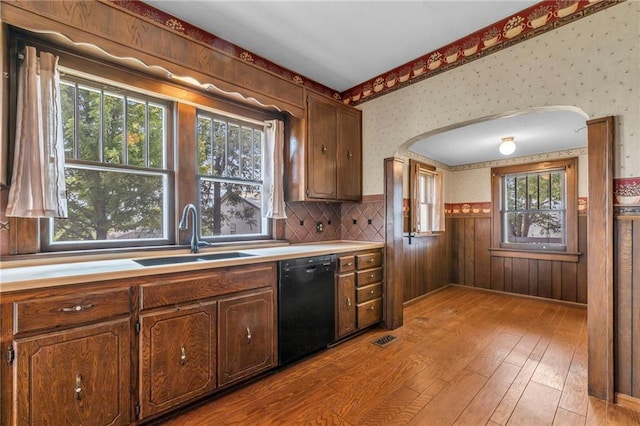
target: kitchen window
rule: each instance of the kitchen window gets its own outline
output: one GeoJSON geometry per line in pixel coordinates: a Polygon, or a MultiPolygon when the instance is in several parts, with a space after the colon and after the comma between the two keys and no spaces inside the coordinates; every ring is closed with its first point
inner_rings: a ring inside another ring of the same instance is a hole
{"type": "Polygon", "coordinates": [[[211,113],[200,110],[197,117],[197,194],[201,219],[200,230],[202,238],[217,240],[227,239],[231,236],[235,239],[269,237],[270,231],[267,219],[263,218],[262,207],[263,180],[262,175],[264,136],[264,125],[211,113]]]}
{"type": "Polygon", "coordinates": [[[172,149],[170,135],[172,108],[171,103],[133,91],[73,76],[67,72],[61,79],[61,102],[65,156],[65,177],[67,188],[68,218],[46,220],[43,249],[54,250],[169,244],[173,239],[169,218],[173,196],[173,172],[167,153],[172,149]]]}
{"type": "Polygon", "coordinates": [[[493,247],[510,250],[535,251],[575,252],[577,247],[577,159],[571,159],[524,165],[511,166],[492,169],[493,200],[496,207],[493,214],[493,247]]]}

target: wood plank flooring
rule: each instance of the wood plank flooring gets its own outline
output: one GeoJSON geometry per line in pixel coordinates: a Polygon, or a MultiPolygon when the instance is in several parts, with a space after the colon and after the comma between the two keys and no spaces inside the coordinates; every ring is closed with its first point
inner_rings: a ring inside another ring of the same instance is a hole
{"type": "Polygon", "coordinates": [[[457,287],[449,287],[405,308],[404,326],[396,330],[375,329],[164,422],[165,425],[195,426],[236,424],[241,425],[501,425],[640,425],[640,413],[587,397],[587,348],[586,309],[549,302],[457,287]],[[371,341],[388,334],[398,337],[387,346],[377,347],[371,341]]]}

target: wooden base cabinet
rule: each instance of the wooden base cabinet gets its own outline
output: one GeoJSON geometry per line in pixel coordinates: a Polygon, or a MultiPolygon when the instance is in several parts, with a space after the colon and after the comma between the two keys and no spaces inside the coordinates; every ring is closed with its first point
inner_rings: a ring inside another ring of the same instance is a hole
{"type": "Polygon", "coordinates": [[[382,261],[382,250],[367,252],[359,252],[338,257],[338,270],[336,283],[337,287],[336,296],[336,341],[353,333],[382,321],[382,282],[383,278],[382,261]]]}
{"type": "Polygon", "coordinates": [[[350,260],[353,265],[354,256],[348,256],[343,258],[339,258],[339,273],[337,277],[336,305],[336,341],[351,334],[356,331],[356,297],[355,276],[355,272],[348,272],[348,268],[345,266],[350,260]]]}
{"type": "Polygon", "coordinates": [[[14,340],[15,360],[13,380],[15,393],[13,425],[126,425],[130,423],[130,323],[128,318],[110,322],[14,340]]]}
{"type": "Polygon", "coordinates": [[[210,392],[216,388],[216,347],[217,340],[216,315],[217,301],[210,301],[205,303],[168,309],[159,312],[147,313],[140,316],[140,417],[144,418],[210,392]]]}
{"type": "Polygon", "coordinates": [[[219,344],[219,385],[223,387],[276,366],[275,333],[276,326],[275,307],[275,297],[273,289],[268,288],[219,300],[219,322],[218,326],[219,344]]]}

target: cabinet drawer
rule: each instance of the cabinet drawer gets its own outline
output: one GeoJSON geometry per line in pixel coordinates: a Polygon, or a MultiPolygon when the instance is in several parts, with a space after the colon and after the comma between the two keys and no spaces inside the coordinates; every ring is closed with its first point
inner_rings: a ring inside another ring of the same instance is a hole
{"type": "Polygon", "coordinates": [[[353,271],[355,268],[355,257],[353,256],[345,256],[343,257],[339,257],[338,260],[338,271],[341,273],[353,271]]]}
{"type": "Polygon", "coordinates": [[[373,299],[379,298],[382,294],[382,284],[380,283],[370,285],[366,286],[357,288],[357,302],[358,304],[366,302],[373,299]]]}
{"type": "Polygon", "coordinates": [[[140,285],[140,309],[144,310],[157,307],[175,305],[261,287],[275,286],[276,280],[276,263],[265,263],[255,265],[221,268],[204,272],[182,274],[169,278],[162,278],[152,283],[140,285]]]}
{"type": "Polygon", "coordinates": [[[130,292],[128,288],[95,292],[74,294],[62,296],[28,300],[14,302],[14,310],[16,317],[14,328],[14,334],[38,330],[53,329],[64,326],[70,326],[131,313],[130,312],[130,292]]]}
{"type": "Polygon", "coordinates": [[[382,268],[375,268],[377,269],[372,269],[361,271],[356,272],[357,279],[356,284],[358,287],[365,286],[365,285],[382,281],[382,268]]]}
{"type": "Polygon", "coordinates": [[[357,269],[364,269],[378,267],[382,266],[382,252],[375,252],[373,253],[362,254],[356,256],[356,263],[357,269]]]}
{"type": "Polygon", "coordinates": [[[357,305],[357,316],[358,328],[363,328],[376,323],[380,322],[382,319],[382,298],[378,298],[362,304],[357,305]]]}

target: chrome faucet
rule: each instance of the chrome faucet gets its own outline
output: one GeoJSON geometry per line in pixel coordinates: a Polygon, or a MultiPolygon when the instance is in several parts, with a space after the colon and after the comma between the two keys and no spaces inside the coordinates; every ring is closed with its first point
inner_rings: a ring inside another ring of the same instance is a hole
{"type": "Polygon", "coordinates": [[[192,227],[191,232],[191,240],[190,245],[192,253],[198,253],[200,247],[212,246],[207,242],[199,240],[199,222],[197,210],[194,204],[187,204],[184,208],[182,214],[179,224],[178,229],[184,231],[188,229],[188,218],[190,213],[191,219],[191,223],[192,227]]]}

